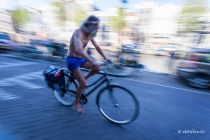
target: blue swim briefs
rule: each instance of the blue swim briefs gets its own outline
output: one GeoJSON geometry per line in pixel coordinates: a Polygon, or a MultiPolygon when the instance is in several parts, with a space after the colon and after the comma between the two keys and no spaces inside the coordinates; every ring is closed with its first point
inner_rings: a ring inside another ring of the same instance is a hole
{"type": "Polygon", "coordinates": [[[84,58],[79,58],[71,56],[68,56],[66,59],[66,64],[69,70],[73,72],[73,70],[74,70],[79,67],[80,67],[86,62],[88,61],[84,58]]]}

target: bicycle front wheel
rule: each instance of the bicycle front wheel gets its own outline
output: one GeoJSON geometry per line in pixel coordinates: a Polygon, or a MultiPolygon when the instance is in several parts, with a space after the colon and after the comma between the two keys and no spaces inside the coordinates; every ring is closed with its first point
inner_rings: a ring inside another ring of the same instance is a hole
{"type": "MultiPolygon", "coordinates": [[[[71,80],[69,76],[65,74],[64,76],[66,85],[65,88],[65,90],[59,90],[59,88],[54,88],[53,93],[53,94],[57,101],[63,105],[68,106],[74,105],[73,104],[76,98],[76,94],[77,84],[75,81],[76,80],[71,80]]],[[[59,85],[55,85],[53,86],[57,86],[59,85]]]]}
{"type": "Polygon", "coordinates": [[[137,99],[132,92],[123,87],[122,87],[118,85],[109,85],[101,90],[98,95],[97,98],[97,104],[100,111],[105,118],[114,123],[119,124],[126,124],[131,122],[135,120],[137,117],[139,113],[140,108],[139,103],[137,99]]]}

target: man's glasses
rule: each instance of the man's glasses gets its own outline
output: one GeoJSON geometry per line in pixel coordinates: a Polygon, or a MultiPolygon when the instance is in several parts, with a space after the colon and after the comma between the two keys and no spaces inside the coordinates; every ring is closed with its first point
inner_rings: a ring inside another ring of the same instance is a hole
{"type": "Polygon", "coordinates": [[[95,26],[99,26],[99,23],[97,22],[91,22],[88,24],[95,26]]]}

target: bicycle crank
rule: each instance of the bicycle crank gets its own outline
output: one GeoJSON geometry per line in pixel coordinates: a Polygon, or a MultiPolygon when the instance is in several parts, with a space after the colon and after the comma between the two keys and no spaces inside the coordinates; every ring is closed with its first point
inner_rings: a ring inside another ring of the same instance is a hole
{"type": "Polygon", "coordinates": [[[80,98],[80,102],[81,104],[85,104],[89,101],[88,100],[84,94],[82,94],[80,98]]]}

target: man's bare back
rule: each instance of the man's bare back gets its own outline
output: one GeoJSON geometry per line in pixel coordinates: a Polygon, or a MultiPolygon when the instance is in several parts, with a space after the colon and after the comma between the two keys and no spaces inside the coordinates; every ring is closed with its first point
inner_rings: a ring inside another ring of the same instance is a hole
{"type": "Polygon", "coordinates": [[[79,29],[75,30],[75,31],[72,36],[70,42],[69,49],[67,55],[68,56],[72,56],[80,58],[83,56],[81,56],[76,53],[75,52],[75,48],[79,46],[75,46],[74,39],[75,38],[79,36],[82,38],[80,38],[81,40],[81,46],[83,46],[83,51],[84,51],[86,46],[90,40],[90,38],[83,33],[82,29],[79,29]]]}

